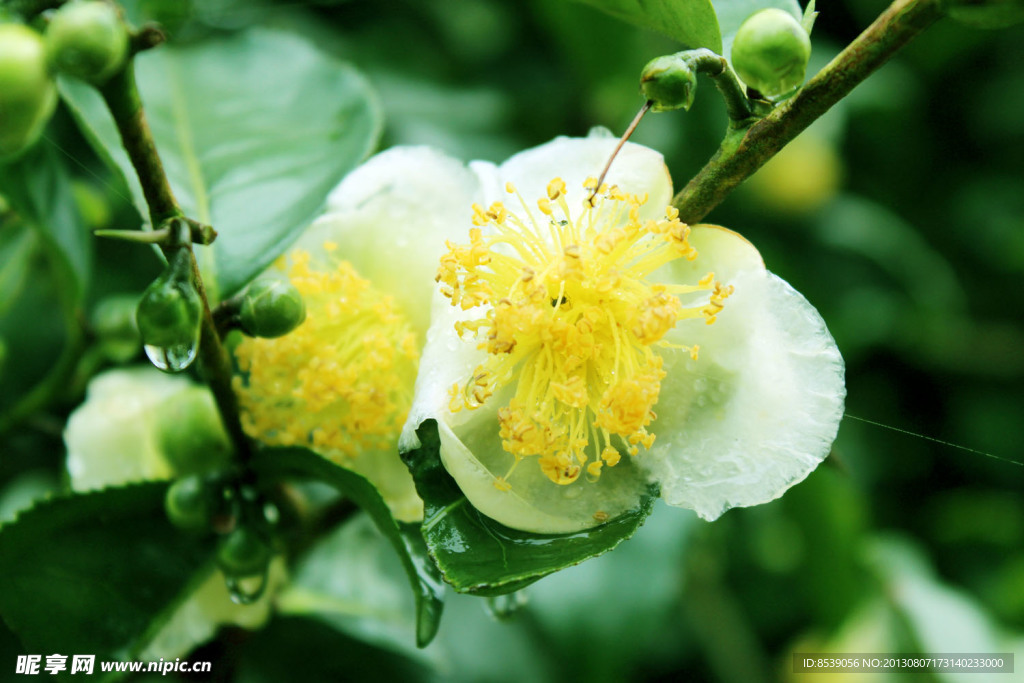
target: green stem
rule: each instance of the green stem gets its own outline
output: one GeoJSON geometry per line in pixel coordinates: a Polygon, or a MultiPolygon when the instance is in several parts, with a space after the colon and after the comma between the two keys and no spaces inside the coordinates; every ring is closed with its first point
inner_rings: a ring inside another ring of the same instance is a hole
{"type": "Polygon", "coordinates": [[[712,78],[724,100],[727,108],[727,112],[731,122],[748,122],[755,114],[753,103],[747,96],[741,83],[730,68],[725,58],[705,48],[680,52],[677,56],[683,59],[692,68],[695,73],[702,73],[712,78]]]}
{"type": "Polygon", "coordinates": [[[792,98],[779,106],[767,116],[727,135],[718,151],[706,165],[674,198],[672,203],[680,211],[680,219],[689,223],[698,222],[726,198],[729,193],[837,102],[851,92],[853,88],[883,64],[896,52],[943,15],[941,0],[896,0],[879,18],[813,78],[792,98]]]}
{"type": "Polygon", "coordinates": [[[152,226],[156,229],[169,219],[183,215],[170,187],[147,122],[135,79],[133,62],[129,62],[123,69],[98,89],[114,119],[126,150],[138,177],[150,214],[152,226]]]}
{"type": "MultiPolygon", "coordinates": [[[[155,228],[176,217],[183,217],[183,212],[175,199],[164,170],[147,122],[134,77],[134,63],[131,59],[124,69],[99,89],[113,117],[123,144],[136,171],[149,209],[151,223],[155,228]]],[[[188,245],[194,283],[203,303],[202,329],[198,354],[201,374],[210,388],[226,429],[233,442],[239,458],[245,463],[251,455],[250,444],[241,426],[237,398],[231,386],[232,370],[230,359],[215,326],[205,289],[194,253],[188,245]]],[[[177,247],[164,242],[160,246],[166,257],[177,247]]]]}

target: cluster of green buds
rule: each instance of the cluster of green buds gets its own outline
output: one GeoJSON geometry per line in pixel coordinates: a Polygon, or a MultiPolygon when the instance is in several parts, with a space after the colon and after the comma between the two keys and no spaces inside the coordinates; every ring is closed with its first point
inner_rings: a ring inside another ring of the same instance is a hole
{"type": "Polygon", "coordinates": [[[177,527],[190,533],[203,534],[214,532],[219,535],[216,559],[218,567],[223,574],[232,599],[238,604],[249,604],[258,599],[265,589],[270,563],[275,553],[273,539],[279,516],[277,507],[253,487],[228,470],[208,473],[192,473],[177,479],[167,490],[165,498],[165,510],[169,520],[177,527]]]}
{"type": "Polygon", "coordinates": [[[129,53],[129,34],[117,8],[112,3],[101,0],[81,0],[67,3],[53,13],[44,36],[28,25],[0,20],[0,72],[0,162],[11,161],[19,156],[39,139],[56,106],[57,94],[54,76],[59,71],[100,86],[122,68],[129,53]]]}
{"type": "Polygon", "coordinates": [[[165,493],[165,511],[172,524],[186,532],[201,535],[215,533],[219,536],[217,562],[224,575],[232,598],[238,603],[248,604],[257,599],[263,590],[270,561],[274,555],[272,540],[279,515],[275,505],[243,478],[232,466],[232,447],[217,413],[212,407],[209,391],[197,384],[169,395],[160,402],[153,438],[156,449],[176,477],[165,493]]]}
{"type": "Polygon", "coordinates": [[[772,108],[772,102],[791,94],[803,83],[811,51],[809,33],[816,15],[812,1],[802,20],[781,9],[766,9],[754,13],[743,22],[735,35],[731,50],[731,65],[724,57],[704,48],[693,49],[655,58],[645,65],[640,78],[641,91],[653,111],[689,110],[694,100],[698,72],[713,78],[725,101],[732,121],[744,121],[766,114],[772,108]]]}

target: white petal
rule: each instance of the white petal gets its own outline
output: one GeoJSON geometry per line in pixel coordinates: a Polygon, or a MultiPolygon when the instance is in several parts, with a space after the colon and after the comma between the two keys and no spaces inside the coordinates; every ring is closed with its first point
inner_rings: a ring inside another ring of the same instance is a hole
{"type": "MultiPolygon", "coordinates": [[[[488,197],[488,201],[503,200],[511,210],[518,210],[518,205],[504,194],[504,182],[512,181],[531,209],[535,207],[537,199],[547,196],[546,189],[549,182],[558,176],[566,182],[568,197],[567,201],[574,218],[582,211],[582,203],[588,197],[582,186],[587,177],[598,178],[619,140],[600,135],[585,138],[559,137],[541,146],[516,154],[501,165],[499,170],[503,196],[488,197]]],[[[624,192],[639,194],[648,193],[648,201],[641,212],[641,218],[661,218],[672,197],[672,182],[662,155],[654,150],[632,143],[626,143],[615,159],[605,179],[609,185],[618,185],[624,192]]]]}
{"type": "Polygon", "coordinates": [[[700,253],[694,269],[715,270],[737,289],[712,326],[699,321],[684,321],[673,330],[671,342],[700,345],[699,361],[692,361],[682,352],[667,354],[661,396],[655,408],[658,417],[653,426],[658,439],[650,452],[638,457],[662,488],[662,495],[669,504],[691,508],[710,521],[732,507],[755,505],[773,500],[802,479],[828,455],[842,416],[845,393],[844,365],[837,348],[820,315],[797,291],[758,264],[745,240],[716,228],[695,228],[690,240],[700,253]]]}
{"type": "Polygon", "coordinates": [[[379,290],[394,296],[417,330],[423,334],[428,327],[432,287],[446,239],[465,239],[472,214],[471,205],[480,198],[476,176],[459,161],[427,147],[395,147],[375,156],[346,177],[328,198],[327,212],[306,231],[298,245],[315,254],[327,240],[339,244],[337,255],[349,262],[379,290]]]}
{"type": "Polygon", "coordinates": [[[433,419],[452,425],[458,424],[468,418],[468,413],[464,411],[454,414],[449,409],[450,398],[449,391],[453,384],[464,385],[475,369],[487,356],[487,352],[476,349],[475,345],[461,339],[456,332],[454,324],[460,320],[470,320],[481,317],[483,313],[480,308],[464,311],[451,305],[450,300],[442,295],[438,289],[434,288],[431,317],[432,323],[427,333],[427,340],[421,355],[419,370],[416,379],[413,402],[399,442],[399,450],[404,452],[421,446],[415,430],[424,420],[433,419]]]}
{"type": "MultiPolygon", "coordinates": [[[[515,459],[502,449],[496,409],[484,407],[474,411],[472,419],[453,430],[439,421],[442,462],[473,506],[489,517],[509,527],[536,533],[553,534],[571,533],[588,529],[637,507],[647,488],[642,475],[628,459],[613,468],[607,468],[597,482],[580,481],[564,486],[555,485],[543,474],[535,458],[525,458],[508,478],[512,490],[500,491],[494,485],[497,476],[505,476],[515,459]]],[[[505,405],[509,401],[507,396],[494,405],[505,405]]]]}
{"type": "Polygon", "coordinates": [[[85,490],[137,481],[168,478],[173,472],[157,446],[155,420],[161,404],[171,395],[191,389],[194,385],[186,377],[165,374],[148,365],[147,367],[112,370],[97,376],[88,385],[86,401],[70,415],[64,434],[67,451],[67,465],[73,490],[85,490]]]}

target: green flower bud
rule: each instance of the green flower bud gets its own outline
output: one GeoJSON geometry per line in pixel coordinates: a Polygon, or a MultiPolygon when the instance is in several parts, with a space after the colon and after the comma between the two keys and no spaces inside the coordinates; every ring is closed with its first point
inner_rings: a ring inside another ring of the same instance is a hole
{"type": "Polygon", "coordinates": [[[124,363],[135,357],[141,347],[141,339],[136,320],[136,311],[138,304],[138,297],[131,295],[120,295],[105,298],[97,306],[92,315],[91,322],[98,341],[99,349],[106,358],[116,363],[124,363]]]}
{"type": "Polygon", "coordinates": [[[202,302],[191,280],[190,256],[187,249],[178,249],[165,271],[146,289],[138,306],[136,318],[147,355],[156,367],[167,372],[178,372],[187,368],[195,358],[199,342],[203,309],[202,302]]]}
{"type": "Polygon", "coordinates": [[[199,475],[190,475],[177,480],[168,489],[165,496],[165,511],[171,523],[181,529],[197,531],[208,529],[216,506],[215,496],[217,492],[199,475]]]}
{"type": "Polygon", "coordinates": [[[56,86],[47,66],[44,41],[40,35],[30,28],[19,24],[0,24],[0,161],[11,160],[33,144],[39,137],[54,111],[57,99],[56,86]]]}
{"type": "Polygon", "coordinates": [[[996,29],[1009,27],[1024,22],[1024,0],[947,0],[947,10],[950,17],[961,23],[978,28],[989,29],[996,29]]]}
{"type": "Polygon", "coordinates": [[[689,110],[693,102],[696,88],[696,74],[690,66],[676,55],[665,55],[654,59],[647,63],[641,74],[641,91],[645,98],[653,102],[652,110],[656,112],[681,109],[689,110]]]}
{"type": "Polygon", "coordinates": [[[772,8],[757,12],[749,17],[740,27],[736,34],[731,53],[732,64],[740,78],[748,85],[768,97],[776,97],[787,94],[803,83],[811,50],[810,38],[800,22],[784,10],[772,8]]]}
{"type": "Polygon", "coordinates": [[[97,85],[104,83],[122,67],[128,54],[128,35],[127,28],[113,4],[99,0],[67,3],[55,12],[46,32],[46,51],[51,64],[55,69],[97,85]]]}
{"type": "Polygon", "coordinates": [[[156,429],[156,444],[176,473],[185,474],[208,472],[226,465],[230,459],[231,445],[218,413],[211,394],[205,387],[193,386],[171,396],[161,404],[156,429]]]}
{"type": "Polygon", "coordinates": [[[248,336],[271,338],[283,336],[298,327],[305,319],[305,304],[297,288],[286,280],[265,279],[252,283],[245,292],[240,309],[239,322],[242,329],[248,336]]]}
{"type": "Polygon", "coordinates": [[[227,577],[246,577],[260,574],[264,572],[273,554],[269,543],[259,534],[246,526],[240,526],[228,534],[219,547],[217,555],[218,565],[227,577]]]}

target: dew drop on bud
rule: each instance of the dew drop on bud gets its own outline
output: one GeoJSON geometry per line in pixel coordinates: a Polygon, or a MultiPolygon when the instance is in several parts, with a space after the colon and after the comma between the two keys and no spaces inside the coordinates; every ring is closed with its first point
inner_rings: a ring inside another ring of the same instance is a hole
{"type": "Polygon", "coordinates": [[[202,311],[202,301],[191,279],[190,251],[180,248],[173,257],[166,270],[144,292],[138,307],[136,317],[146,355],[157,368],[166,372],[180,372],[189,367],[196,357],[200,339],[202,311]]]}

